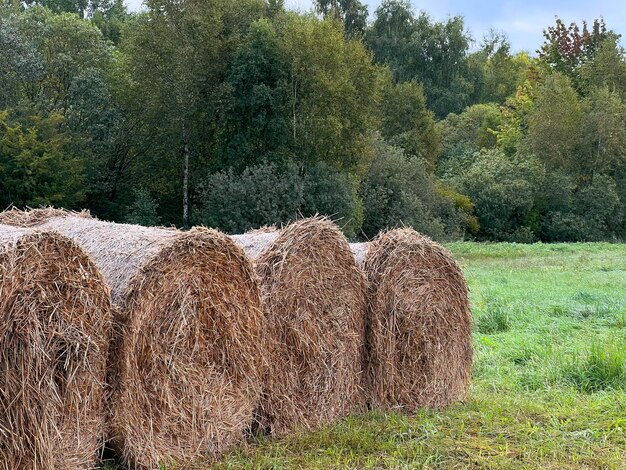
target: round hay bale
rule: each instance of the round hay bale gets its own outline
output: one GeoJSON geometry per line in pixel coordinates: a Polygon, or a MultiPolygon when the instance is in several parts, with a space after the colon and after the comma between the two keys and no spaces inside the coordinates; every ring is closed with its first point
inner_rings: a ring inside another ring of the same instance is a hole
{"type": "Polygon", "coordinates": [[[279,231],[256,232],[232,236],[256,262],[256,269],[260,278],[272,354],[259,416],[260,426],[268,433],[283,434],[300,428],[309,429],[332,422],[350,413],[365,402],[361,385],[364,331],[364,277],[355,262],[345,237],[333,223],[324,218],[310,218],[294,223],[279,231]]]}
{"type": "Polygon", "coordinates": [[[264,323],[259,286],[250,261],[241,248],[226,236],[214,230],[197,228],[185,233],[176,230],[109,223],[69,213],[56,213],[40,222],[38,226],[56,230],[73,238],[94,258],[111,285],[114,302],[120,306],[122,330],[116,352],[116,373],[113,378],[112,419],[112,446],[129,467],[154,469],[172,462],[187,468],[197,461],[217,456],[241,438],[250,425],[260,397],[265,354],[263,347],[264,323]]]}
{"type": "Polygon", "coordinates": [[[93,261],[70,239],[53,232],[37,232],[0,225],[0,469],[50,469],[65,470],[94,467],[105,436],[105,381],[113,314],[108,286],[93,261]]]}
{"type": "Polygon", "coordinates": [[[370,243],[351,245],[353,252],[365,271],[368,281],[367,297],[368,301],[366,386],[371,406],[386,409],[401,409],[412,410],[422,407],[440,408],[464,397],[469,385],[472,359],[471,316],[467,287],[462,271],[448,250],[408,227],[382,233],[370,243]]]}

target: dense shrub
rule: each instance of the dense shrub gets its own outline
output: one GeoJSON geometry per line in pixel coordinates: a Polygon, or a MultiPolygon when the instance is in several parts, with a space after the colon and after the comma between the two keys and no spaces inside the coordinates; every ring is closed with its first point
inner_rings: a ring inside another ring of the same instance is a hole
{"type": "Polygon", "coordinates": [[[198,222],[208,226],[219,228],[229,233],[238,233],[267,224],[280,224],[295,218],[303,200],[302,180],[295,164],[281,169],[274,163],[264,163],[245,169],[240,176],[233,171],[220,172],[209,175],[200,186],[200,206],[197,212],[198,222]]]}
{"type": "Polygon", "coordinates": [[[486,148],[492,148],[496,146],[496,130],[501,123],[502,119],[499,107],[494,104],[479,104],[469,107],[461,114],[451,114],[441,121],[438,126],[442,135],[442,154],[437,163],[437,174],[444,178],[451,178],[465,173],[477,158],[481,149],[486,148]]]}
{"type": "Polygon", "coordinates": [[[481,227],[480,235],[485,238],[510,241],[529,242],[534,240],[535,199],[544,176],[542,166],[533,158],[522,158],[508,157],[496,149],[483,152],[477,160],[465,174],[452,181],[460,192],[469,196],[475,205],[475,210],[481,227]]]}
{"type": "Polygon", "coordinates": [[[616,210],[617,216],[615,220],[610,224],[611,228],[619,240],[626,241],[626,169],[622,169],[614,174],[614,178],[617,193],[620,200],[620,204],[616,210]]]}
{"type": "Polygon", "coordinates": [[[339,224],[348,237],[355,237],[362,224],[363,220],[363,207],[359,196],[357,183],[344,173],[339,173],[322,162],[308,168],[303,177],[303,200],[301,210],[302,214],[309,215],[320,214],[329,216],[339,224]]]}
{"type": "Polygon", "coordinates": [[[542,240],[550,242],[571,242],[583,239],[583,235],[586,231],[588,226],[587,221],[583,218],[571,212],[551,211],[543,215],[541,224],[542,234],[542,240]]]}
{"type": "Polygon", "coordinates": [[[611,177],[604,175],[595,175],[592,180],[587,184],[582,185],[578,190],[575,197],[576,211],[580,214],[589,217],[591,220],[603,225],[613,216],[620,201],[617,192],[616,184],[611,177]]]}
{"type": "Polygon", "coordinates": [[[435,182],[439,194],[443,199],[440,209],[444,218],[452,222],[448,224],[448,228],[451,235],[454,235],[455,226],[460,231],[455,238],[459,238],[463,235],[462,231],[466,229],[469,233],[474,235],[478,233],[480,226],[477,218],[474,214],[475,206],[469,197],[456,191],[451,187],[446,185],[439,180],[435,182]],[[446,213],[450,208],[454,208],[454,213],[446,213]]]}
{"type": "Polygon", "coordinates": [[[155,226],[160,224],[160,218],[158,215],[158,204],[147,190],[143,188],[139,188],[134,191],[134,202],[129,208],[129,210],[125,220],[126,223],[148,226],[155,226]]]}
{"type": "Polygon", "coordinates": [[[473,165],[481,153],[474,146],[467,143],[459,143],[447,148],[445,152],[437,162],[436,173],[439,178],[448,179],[454,178],[463,174],[473,165]]]}
{"type": "Polygon", "coordinates": [[[366,237],[372,237],[383,229],[405,225],[413,227],[420,232],[437,239],[458,238],[462,236],[466,227],[468,207],[459,203],[451,193],[447,195],[438,190],[433,176],[427,171],[428,165],[424,160],[417,158],[407,158],[401,150],[382,141],[377,141],[374,161],[362,184],[361,191],[364,209],[364,219],[362,231],[366,237]]]}
{"type": "Polygon", "coordinates": [[[562,171],[548,171],[541,186],[538,205],[541,212],[540,223],[541,238],[546,241],[573,241],[583,230],[584,221],[573,213],[574,197],[576,186],[575,178],[562,171]]]}
{"type": "Polygon", "coordinates": [[[282,167],[272,163],[262,163],[243,170],[242,175],[232,171],[215,173],[208,176],[200,186],[200,203],[197,208],[197,222],[210,226],[219,228],[230,233],[241,233],[253,228],[271,224],[280,225],[294,220],[300,216],[310,216],[318,213],[329,216],[343,226],[347,236],[354,236],[362,219],[362,211],[354,183],[344,174],[336,171],[322,162],[303,169],[294,163],[282,167]]]}
{"type": "Polygon", "coordinates": [[[495,104],[479,104],[468,107],[462,114],[450,114],[439,124],[442,132],[442,143],[445,153],[449,154],[450,150],[461,144],[468,144],[474,152],[484,148],[493,148],[496,144],[496,136],[494,131],[498,128],[502,120],[499,106],[495,104]]]}
{"type": "Polygon", "coordinates": [[[596,175],[592,181],[576,184],[574,178],[558,171],[547,175],[541,191],[541,204],[542,208],[541,223],[541,238],[546,241],[555,242],[591,241],[606,239],[615,233],[611,227],[619,226],[621,215],[618,210],[620,201],[617,188],[613,179],[604,175],[596,175]]]}

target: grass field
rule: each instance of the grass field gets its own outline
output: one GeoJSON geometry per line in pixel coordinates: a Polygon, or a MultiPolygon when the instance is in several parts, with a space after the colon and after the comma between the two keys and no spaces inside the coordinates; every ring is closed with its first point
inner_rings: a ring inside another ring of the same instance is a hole
{"type": "Polygon", "coordinates": [[[373,412],[351,417],[331,427],[278,440],[264,439],[239,447],[214,467],[219,469],[354,468],[626,468],[626,245],[584,244],[532,245],[455,243],[449,246],[463,266],[470,288],[473,307],[475,356],[473,388],[467,402],[437,412],[425,411],[409,416],[373,412]]]}

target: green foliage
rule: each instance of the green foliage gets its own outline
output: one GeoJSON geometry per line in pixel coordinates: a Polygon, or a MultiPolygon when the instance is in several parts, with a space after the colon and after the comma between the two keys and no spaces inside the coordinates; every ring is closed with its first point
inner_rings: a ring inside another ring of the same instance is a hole
{"type": "Polygon", "coordinates": [[[207,142],[204,126],[208,125],[207,113],[215,108],[215,88],[224,69],[223,61],[219,59],[222,46],[219,33],[224,27],[224,4],[215,1],[211,5],[194,0],[179,2],[168,0],[147,1],[148,11],[126,26],[120,48],[123,55],[123,73],[127,78],[120,94],[124,97],[125,113],[134,125],[131,134],[137,145],[137,152],[143,155],[136,172],[150,174],[150,178],[142,183],[151,193],[160,195],[159,203],[165,223],[184,222],[180,216],[184,161],[188,158],[191,166],[199,164],[200,146],[207,142]]]}
{"type": "Polygon", "coordinates": [[[2,85],[0,89],[0,110],[16,105],[29,87],[28,84],[32,83],[39,79],[43,72],[43,58],[33,43],[25,36],[25,32],[18,25],[17,17],[13,14],[6,17],[0,17],[0,75],[2,79],[2,85]]]}
{"type": "Polygon", "coordinates": [[[451,114],[441,121],[442,131],[445,137],[443,143],[446,150],[462,144],[469,144],[472,151],[477,151],[484,148],[493,148],[496,144],[495,132],[501,121],[501,115],[499,107],[494,104],[477,104],[467,108],[460,114],[451,114]]]}
{"type": "Polygon", "coordinates": [[[106,8],[100,8],[92,12],[92,21],[101,31],[104,37],[118,46],[122,37],[122,30],[125,24],[129,19],[129,14],[123,0],[114,0],[105,2],[106,8]]]}
{"type": "Polygon", "coordinates": [[[160,224],[160,219],[158,215],[158,205],[149,192],[142,188],[139,188],[134,191],[135,198],[133,203],[130,207],[125,220],[126,223],[148,226],[156,226],[160,224]]]}
{"type": "Polygon", "coordinates": [[[607,174],[623,166],[626,162],[626,105],[617,91],[611,91],[606,87],[592,89],[586,102],[586,110],[581,129],[583,161],[578,163],[580,166],[578,171],[586,175],[593,175],[597,173],[603,173],[607,174]]]}
{"type": "Polygon", "coordinates": [[[440,196],[445,200],[451,202],[456,211],[456,215],[463,221],[461,227],[466,227],[468,232],[472,234],[478,234],[480,227],[477,217],[474,214],[475,206],[469,197],[456,191],[438,180],[436,182],[436,189],[440,196]]]}
{"type": "Polygon", "coordinates": [[[586,92],[595,88],[599,88],[606,87],[610,90],[615,90],[619,92],[623,99],[626,95],[626,67],[625,52],[617,37],[612,36],[603,40],[594,56],[594,60],[582,64],[580,68],[580,79],[586,92]]]}
{"type": "Polygon", "coordinates": [[[256,165],[245,169],[240,176],[232,171],[215,173],[208,176],[200,186],[201,202],[198,213],[197,223],[219,228],[230,233],[242,233],[253,228],[271,224],[279,226],[303,216],[311,216],[317,214],[329,216],[343,226],[347,236],[354,236],[362,221],[362,210],[352,181],[343,174],[322,163],[318,163],[306,169],[292,163],[282,167],[270,162],[256,165]]]}
{"type": "Polygon", "coordinates": [[[80,88],[80,80],[84,77],[96,75],[105,81],[113,61],[113,50],[103,38],[99,29],[89,22],[83,21],[73,14],[65,13],[56,15],[44,8],[35,7],[14,18],[16,27],[21,33],[22,40],[27,41],[34,50],[42,71],[35,75],[30,74],[20,78],[22,82],[21,86],[27,97],[48,111],[65,112],[77,104],[72,98],[91,92],[80,88]]]}
{"type": "Polygon", "coordinates": [[[440,121],[439,126],[442,137],[443,154],[438,164],[437,173],[446,178],[450,178],[464,173],[475,160],[475,155],[482,149],[495,147],[497,142],[497,131],[500,127],[503,118],[499,107],[494,104],[477,104],[467,108],[460,114],[451,113],[444,120],[440,121]]]}
{"type": "Polygon", "coordinates": [[[377,151],[369,171],[364,180],[361,189],[364,211],[363,234],[370,239],[381,230],[406,225],[437,239],[453,238],[462,236],[467,224],[467,213],[456,205],[454,200],[443,195],[438,191],[434,178],[428,171],[427,162],[417,158],[407,158],[400,149],[391,146],[383,141],[378,141],[376,145],[377,151]]]}
{"type": "Polygon", "coordinates": [[[325,17],[333,18],[342,21],[347,38],[361,37],[365,32],[367,25],[367,21],[368,13],[367,6],[362,3],[358,0],[315,0],[315,9],[325,17]]]}
{"type": "Polygon", "coordinates": [[[623,234],[626,234],[626,171],[624,171],[624,167],[619,171],[615,172],[613,176],[613,181],[615,182],[615,186],[620,203],[616,210],[616,218],[611,225],[612,228],[618,239],[624,239],[623,234]]]}
{"type": "Polygon", "coordinates": [[[470,43],[470,35],[466,32],[463,18],[459,16],[449,18],[446,22],[435,22],[423,11],[417,18],[413,13],[410,3],[404,0],[385,0],[376,11],[376,18],[366,35],[366,42],[373,51],[376,62],[389,65],[395,82],[413,81],[423,84],[429,107],[439,119],[451,112],[460,112],[469,104],[473,88],[467,56],[470,43]]]}
{"type": "Polygon", "coordinates": [[[527,53],[523,52],[515,55],[510,55],[510,45],[505,34],[491,30],[485,37],[479,50],[470,56],[470,66],[480,70],[479,78],[475,80],[474,101],[481,103],[502,103],[510,96],[514,94],[519,86],[524,82],[527,70],[530,64],[531,60],[527,53]]]}
{"type": "Polygon", "coordinates": [[[538,88],[536,98],[528,115],[528,129],[527,142],[529,152],[537,156],[550,168],[565,168],[571,171],[576,165],[573,155],[580,141],[580,133],[583,116],[583,111],[576,92],[566,77],[556,73],[547,77],[544,83],[538,88]]]}
{"type": "Polygon", "coordinates": [[[453,181],[460,192],[469,196],[475,205],[475,209],[481,228],[481,236],[492,239],[526,242],[534,240],[536,227],[533,226],[533,211],[538,190],[542,182],[544,175],[542,166],[535,159],[509,158],[496,149],[483,152],[466,173],[453,181]]]}
{"type": "Polygon", "coordinates": [[[359,41],[345,41],[341,25],[330,19],[322,21],[314,18],[286,14],[273,24],[264,19],[253,24],[230,71],[222,98],[222,120],[220,132],[221,150],[217,157],[217,168],[233,167],[239,170],[262,160],[276,161],[282,163],[291,160],[310,165],[320,161],[348,174],[362,173],[367,166],[372,153],[369,136],[378,126],[377,106],[384,76],[374,65],[359,41]]]}
{"type": "Polygon", "coordinates": [[[359,41],[345,41],[341,25],[331,20],[320,21],[313,18],[288,15],[281,26],[280,36],[290,68],[289,79],[290,133],[295,160],[309,164],[320,161],[347,173],[362,173],[372,155],[370,134],[379,127],[377,108],[383,77],[379,68],[372,64],[368,53],[359,41]]]}
{"type": "Polygon", "coordinates": [[[362,225],[364,216],[362,203],[358,193],[358,188],[353,179],[323,163],[318,163],[306,169],[303,179],[303,200],[300,212],[304,215],[311,215],[320,214],[328,216],[337,222],[347,236],[354,239],[362,225]]]}
{"type": "Polygon", "coordinates": [[[534,101],[536,98],[536,90],[543,78],[540,74],[532,74],[532,78],[527,79],[517,90],[517,92],[506,100],[505,105],[501,109],[501,122],[495,132],[497,147],[503,151],[507,156],[512,156],[516,154],[521,147],[528,128],[528,116],[533,106],[534,101]]]}
{"type": "Polygon", "coordinates": [[[612,216],[619,202],[615,184],[610,177],[603,175],[596,175],[593,180],[581,187],[576,194],[576,205],[580,214],[585,214],[589,216],[598,223],[603,220],[606,220],[612,216]]]}
{"type": "Polygon", "coordinates": [[[542,238],[548,241],[572,241],[585,240],[592,241],[606,238],[612,224],[619,223],[621,215],[617,212],[620,202],[619,196],[615,182],[611,177],[604,175],[596,175],[593,180],[577,185],[573,178],[562,173],[548,173],[541,194],[543,209],[541,221],[542,238]]]}
{"type": "Polygon", "coordinates": [[[288,158],[290,150],[291,131],[289,120],[289,88],[288,83],[289,73],[288,62],[283,53],[278,34],[272,23],[265,19],[261,19],[252,24],[246,38],[240,48],[224,85],[220,138],[222,147],[217,166],[223,168],[231,167],[241,170],[247,166],[257,164],[264,160],[282,162],[288,158]]]}
{"type": "Polygon", "coordinates": [[[415,29],[415,16],[408,1],[400,1],[391,0],[382,2],[375,12],[375,20],[371,27],[366,34],[366,42],[372,51],[377,62],[387,64],[391,70],[395,83],[410,80],[410,73],[405,69],[407,65],[402,63],[406,58],[410,57],[412,36],[415,29]]]}
{"type": "MultiPolygon", "coordinates": [[[[81,204],[87,203],[94,212],[107,217],[114,215],[113,211],[99,211],[103,206],[110,205],[110,196],[120,193],[117,181],[127,175],[119,171],[127,165],[123,159],[128,145],[128,136],[121,133],[122,115],[113,95],[114,81],[117,70],[117,62],[114,50],[94,25],[70,13],[54,14],[43,7],[36,7],[0,20],[0,43],[6,40],[10,48],[0,47],[0,68],[8,78],[7,96],[0,93],[0,100],[15,110],[15,114],[31,121],[26,125],[35,127],[36,134],[46,135],[45,123],[58,120],[57,133],[64,142],[62,152],[75,161],[75,173],[82,175],[81,204]]],[[[70,193],[56,198],[63,200],[76,200],[70,193]]]]}
{"type": "Polygon", "coordinates": [[[215,173],[207,177],[199,187],[201,206],[198,211],[197,223],[219,228],[229,233],[240,233],[265,225],[280,225],[297,217],[299,208],[302,204],[303,192],[302,183],[297,165],[290,165],[281,171],[275,163],[268,163],[249,167],[239,176],[232,171],[215,173]]]}
{"type": "Polygon", "coordinates": [[[405,82],[396,85],[387,87],[383,96],[381,106],[382,115],[381,132],[382,137],[391,144],[403,149],[406,155],[419,157],[427,161],[433,170],[440,152],[440,137],[439,130],[436,126],[433,113],[427,109],[423,87],[413,82],[405,82]]]}
{"type": "Polygon", "coordinates": [[[0,205],[5,208],[14,205],[18,207],[52,205],[77,209],[84,200],[84,169],[81,162],[77,157],[66,152],[67,141],[60,129],[63,123],[63,117],[57,114],[52,114],[48,117],[28,116],[21,122],[13,118],[7,110],[0,113],[0,205]]]}
{"type": "Polygon", "coordinates": [[[81,18],[92,18],[98,14],[109,15],[111,11],[124,5],[118,0],[25,0],[23,4],[30,5],[39,5],[47,8],[56,13],[72,13],[77,15],[81,18]]]}

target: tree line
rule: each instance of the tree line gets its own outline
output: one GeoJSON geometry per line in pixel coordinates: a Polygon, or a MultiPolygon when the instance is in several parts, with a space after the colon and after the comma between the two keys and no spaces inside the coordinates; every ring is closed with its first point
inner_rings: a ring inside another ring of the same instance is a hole
{"type": "Polygon", "coordinates": [[[426,12],[416,13],[405,0],[384,0],[369,22],[367,8],[357,0],[317,0],[315,13],[302,14],[286,10],[280,0],[146,0],[146,12],[128,13],[121,0],[0,0],[0,203],[3,207],[53,205],[74,209],[86,207],[105,220],[184,226],[203,223],[233,233],[321,212],[339,221],[348,237],[369,238],[385,227],[409,225],[438,239],[466,239],[528,241],[624,240],[626,227],[626,58],[618,36],[600,19],[590,23],[565,25],[560,19],[544,30],[544,42],[535,54],[513,53],[504,33],[490,32],[477,45],[459,16],[436,22],[426,12]]]}

